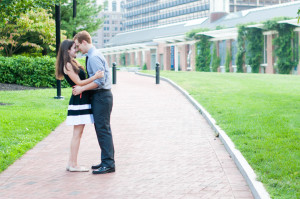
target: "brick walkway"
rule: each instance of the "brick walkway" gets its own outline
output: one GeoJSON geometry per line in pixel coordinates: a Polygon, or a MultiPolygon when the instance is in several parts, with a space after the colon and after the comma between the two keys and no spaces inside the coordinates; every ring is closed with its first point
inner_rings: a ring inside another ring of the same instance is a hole
{"type": "MultiPolygon", "coordinates": [[[[113,85],[114,105],[112,116],[112,129],[114,138],[116,154],[116,173],[101,175],[92,175],[91,172],[85,173],[71,173],[64,170],[68,159],[70,141],[72,133],[72,127],[67,126],[63,123],[33,149],[28,152],[0,175],[0,198],[24,198],[28,199],[43,198],[77,198],[84,199],[93,198],[97,199],[130,198],[161,198],[165,199],[190,198],[234,198],[241,199],[253,197],[245,181],[218,138],[214,138],[214,133],[204,119],[180,93],[167,83],[162,80],[160,85],[155,85],[155,79],[136,75],[132,73],[118,72],[117,85],[113,85]]],[[[79,153],[79,163],[88,167],[99,161],[99,150],[93,125],[87,125],[84,132],[79,153]]]]}

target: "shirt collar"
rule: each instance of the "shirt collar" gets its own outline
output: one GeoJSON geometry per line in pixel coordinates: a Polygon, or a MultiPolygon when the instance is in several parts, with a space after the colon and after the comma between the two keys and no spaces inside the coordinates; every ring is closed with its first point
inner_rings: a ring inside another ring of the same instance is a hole
{"type": "Polygon", "coordinates": [[[93,46],[94,47],[91,47],[88,51],[87,56],[90,56],[93,52],[93,51],[97,49],[93,46]]]}

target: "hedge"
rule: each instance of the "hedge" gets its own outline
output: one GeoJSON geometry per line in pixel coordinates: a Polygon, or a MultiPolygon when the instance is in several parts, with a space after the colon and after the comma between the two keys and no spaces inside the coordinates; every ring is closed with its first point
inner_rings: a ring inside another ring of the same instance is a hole
{"type": "MultiPolygon", "coordinates": [[[[50,57],[49,56],[37,57],[16,56],[14,57],[0,57],[0,83],[8,83],[36,87],[56,87],[55,66],[56,58],[50,57]]],[[[64,80],[60,83],[62,87],[68,87],[68,83],[64,80]]]]}

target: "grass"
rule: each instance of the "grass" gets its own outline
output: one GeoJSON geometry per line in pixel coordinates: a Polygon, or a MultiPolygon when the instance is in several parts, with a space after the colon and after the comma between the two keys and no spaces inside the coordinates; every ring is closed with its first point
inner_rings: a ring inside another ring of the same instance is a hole
{"type": "MultiPolygon", "coordinates": [[[[161,76],[167,77],[175,82],[190,93],[212,116],[220,127],[226,132],[247,160],[258,176],[258,180],[262,181],[272,198],[300,198],[300,93],[300,76],[284,75],[250,74],[216,73],[182,72],[161,71],[161,76]]],[[[154,74],[154,71],[142,71],[147,73],[154,74]]]]}
{"type": "Polygon", "coordinates": [[[4,170],[27,151],[33,147],[42,140],[61,123],[66,119],[67,107],[71,93],[71,88],[67,89],[62,89],[62,94],[65,98],[65,100],[57,100],[53,98],[56,96],[56,89],[24,90],[26,91],[0,91],[0,103],[11,104],[9,105],[0,105],[0,173],[4,170]]]}

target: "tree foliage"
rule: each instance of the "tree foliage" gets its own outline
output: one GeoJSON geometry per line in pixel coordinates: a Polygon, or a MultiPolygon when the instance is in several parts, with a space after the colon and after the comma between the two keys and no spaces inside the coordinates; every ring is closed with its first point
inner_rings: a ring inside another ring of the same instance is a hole
{"type": "Polygon", "coordinates": [[[196,71],[202,71],[209,72],[210,70],[210,62],[211,58],[210,49],[210,44],[211,42],[209,40],[210,37],[203,35],[199,35],[200,41],[196,43],[197,52],[196,61],[196,71]]]}
{"type": "Polygon", "coordinates": [[[278,33],[278,37],[277,37],[273,40],[273,44],[275,47],[275,54],[277,57],[277,61],[276,66],[280,74],[289,74],[294,66],[296,65],[295,60],[293,55],[292,42],[291,42],[294,37],[295,33],[293,31],[295,27],[291,25],[283,23],[277,23],[278,20],[282,20],[282,18],[279,19],[275,19],[266,21],[264,25],[267,30],[276,30],[278,33]]]}
{"type": "Polygon", "coordinates": [[[244,72],[243,68],[244,64],[244,58],[246,50],[245,49],[245,37],[246,37],[245,33],[245,29],[246,29],[245,25],[241,25],[239,26],[238,27],[238,42],[237,59],[237,63],[236,61],[237,68],[237,72],[241,73],[244,72]]]}
{"type": "Polygon", "coordinates": [[[186,33],[186,37],[192,39],[200,39],[200,35],[197,35],[197,33],[209,31],[209,29],[207,28],[197,28],[199,29],[194,29],[186,33]]]}
{"type": "Polygon", "coordinates": [[[52,30],[56,26],[53,26],[53,21],[48,13],[52,7],[54,7],[55,3],[59,3],[59,0],[38,0],[40,1],[32,0],[0,0],[0,50],[2,50],[2,53],[10,56],[19,49],[25,46],[32,48],[39,49],[46,48],[51,49],[52,40],[56,38],[52,30]],[[45,10],[42,9],[47,9],[47,13],[45,10]],[[38,40],[38,42],[34,41],[38,40]]]}
{"type": "Polygon", "coordinates": [[[230,63],[232,58],[231,54],[231,50],[229,48],[226,52],[226,57],[225,66],[225,70],[226,72],[230,72],[230,63]]]}
{"type": "Polygon", "coordinates": [[[0,50],[4,50],[7,56],[12,56],[14,52],[22,46],[27,46],[38,49],[43,49],[41,45],[28,40],[29,38],[28,33],[35,33],[36,37],[44,43],[50,45],[50,48],[55,49],[51,44],[55,44],[55,21],[51,18],[51,14],[47,13],[46,9],[38,8],[34,10],[28,10],[25,14],[21,13],[18,20],[14,23],[7,22],[4,24],[0,24],[0,50]]]}
{"type": "Polygon", "coordinates": [[[102,23],[103,23],[103,19],[99,18],[98,17],[98,16],[102,9],[102,5],[97,5],[96,0],[77,0],[76,15],[75,19],[74,17],[73,19],[73,1],[63,0],[61,0],[61,28],[62,30],[66,30],[66,34],[68,38],[72,38],[74,32],[78,32],[84,30],[85,30],[92,34],[94,32],[99,29],[102,23]]]}
{"type": "Polygon", "coordinates": [[[252,73],[258,73],[259,71],[260,65],[262,62],[262,58],[263,58],[262,54],[263,50],[263,44],[264,40],[262,32],[262,29],[254,28],[246,28],[246,34],[245,32],[247,43],[247,48],[246,59],[248,64],[250,65],[252,73]]]}
{"type": "Polygon", "coordinates": [[[1,18],[0,19],[0,23],[5,23],[7,22],[8,24],[15,23],[17,19],[19,19],[21,14],[25,13],[29,10],[34,10],[39,8],[43,8],[47,10],[51,9],[55,3],[59,3],[59,0],[10,0],[0,0],[0,14],[1,18]]]}
{"type": "Polygon", "coordinates": [[[217,52],[217,48],[216,44],[214,44],[213,53],[212,57],[213,55],[212,66],[212,70],[213,72],[217,72],[218,68],[220,65],[221,58],[219,56],[218,58],[217,52]]]}

